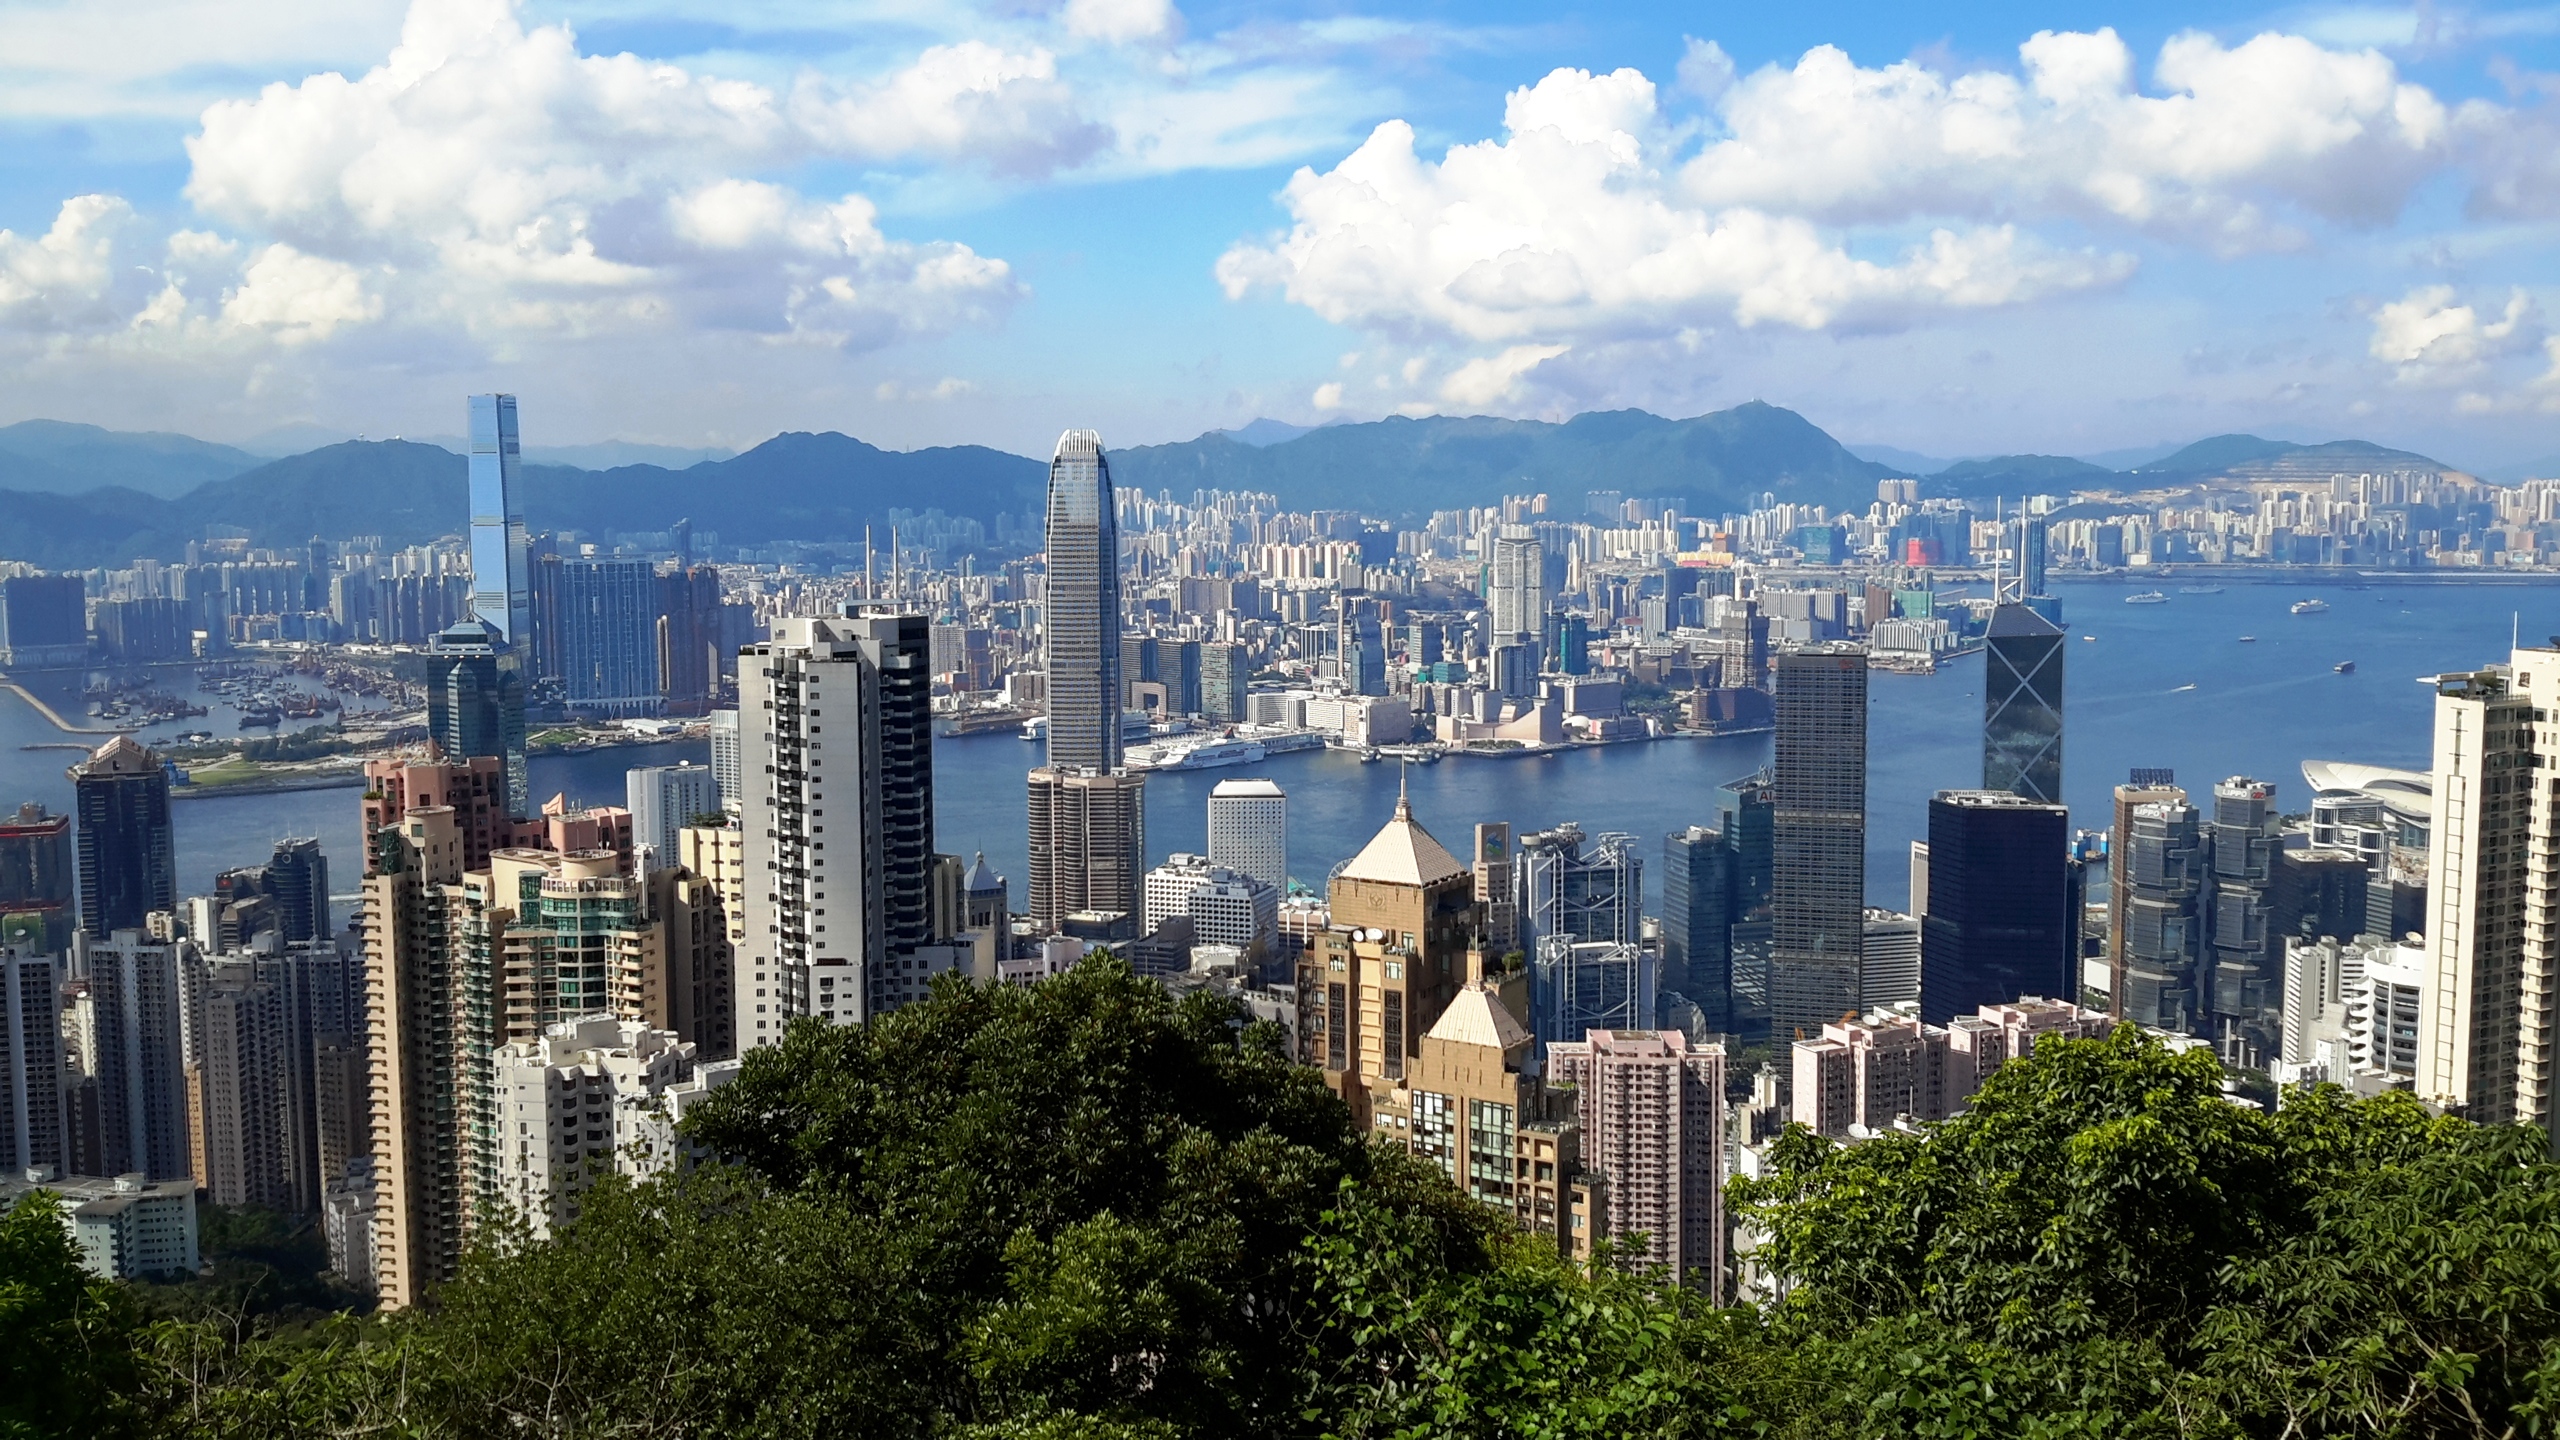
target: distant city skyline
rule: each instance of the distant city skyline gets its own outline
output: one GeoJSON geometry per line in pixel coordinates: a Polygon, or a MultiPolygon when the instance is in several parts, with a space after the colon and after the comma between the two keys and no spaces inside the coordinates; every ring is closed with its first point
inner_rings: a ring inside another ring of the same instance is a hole
{"type": "Polygon", "coordinates": [[[742,448],[783,430],[839,429],[889,447],[981,442],[1027,454],[1070,423],[1140,446],[1267,417],[1294,424],[1419,412],[1557,417],[1628,406],[1687,417],[1757,398],[1796,409],[1848,442],[1938,455],[2126,452],[2236,430],[2310,440],[2358,436],[2486,469],[2548,456],[2559,183],[2549,165],[2560,32],[2541,11],[2398,6],[1891,9],[1698,14],[1649,5],[1584,9],[1088,0],[903,11],[787,6],[750,21],[692,0],[638,7],[601,0],[154,0],[146,12],[0,3],[0,62],[14,151],[0,185],[0,424],[39,416],[240,441],[301,425],[344,434],[450,434],[450,393],[517,392],[542,418],[530,441],[742,448]]]}

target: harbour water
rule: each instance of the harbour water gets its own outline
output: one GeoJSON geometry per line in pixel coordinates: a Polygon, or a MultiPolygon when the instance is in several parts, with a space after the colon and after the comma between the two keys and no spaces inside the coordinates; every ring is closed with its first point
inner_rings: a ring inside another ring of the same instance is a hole
{"type": "MultiPolygon", "coordinates": [[[[2058,587],[2072,635],[2067,656],[2065,787],[2078,826],[2106,825],[2112,789],[2132,766],[2170,766],[2191,789],[2237,773],[2274,780],[2286,811],[2308,808],[2299,763],[2313,757],[2426,767],[2433,694],[2417,677],[2503,658],[2513,632],[2534,643],[2560,633],[2560,587],[2378,581],[2363,590],[2324,584],[2226,582],[2220,595],[2172,594],[2168,604],[2126,606],[2122,596],[2140,587],[2062,582],[2058,587]],[[2292,603],[2317,596],[2330,602],[2328,614],[2292,616],[2292,603]]],[[[1312,885],[1365,842],[1391,812],[1399,782],[1409,783],[1417,818],[1455,852],[1479,821],[1508,820],[1518,833],[1575,820],[1590,834],[1621,830],[1638,836],[1658,900],[1661,836],[1714,817],[1714,787],[1769,763],[1772,740],[1765,735],[1605,746],[1527,760],[1455,759],[1409,769],[1322,750],[1277,756],[1255,765],[1149,777],[1148,857],[1205,848],[1205,798],[1219,781],[1258,775],[1290,791],[1290,871],[1312,885]]],[[[1871,676],[1868,898],[1880,906],[1906,902],[1908,842],[1923,836],[1929,794],[1979,784],[1982,658],[1975,654],[1928,676],[1871,676]]],[[[188,800],[174,807],[181,887],[201,891],[219,869],[262,861],[275,838],[320,836],[344,892],[359,869],[356,788],[188,800]]],[[[981,849],[1024,899],[1023,777],[1039,750],[1003,732],[937,743],[937,844],[965,856],[981,849]]],[[[28,799],[67,809],[72,750],[22,750],[94,738],[62,734],[17,696],[0,691],[0,807],[28,799]]],[[[707,745],[680,742],[535,758],[532,791],[588,803],[621,803],[625,767],[707,759],[707,745]]]]}

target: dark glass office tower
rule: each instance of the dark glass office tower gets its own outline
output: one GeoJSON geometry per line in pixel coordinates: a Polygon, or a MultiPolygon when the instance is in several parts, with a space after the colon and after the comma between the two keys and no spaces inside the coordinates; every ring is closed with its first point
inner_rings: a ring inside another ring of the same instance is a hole
{"type": "Polygon", "coordinates": [[[2142,799],[2131,804],[2128,838],[2123,838],[2125,893],[2120,903],[2123,946],[2115,1013],[2127,1022],[2196,1034],[2205,1016],[2203,972],[2210,962],[2212,835],[2183,793],[2164,786],[2174,798],[2142,799]]]}
{"type": "Polygon", "coordinates": [[[1701,825],[1665,837],[1662,989],[1681,995],[1697,1007],[1708,1030],[1719,1034],[1733,1031],[1731,936],[1734,858],[1721,832],[1701,825]]]}
{"type": "Polygon", "coordinates": [[[487,756],[501,759],[505,770],[509,815],[522,818],[530,813],[526,752],[524,650],[507,648],[484,617],[472,617],[439,634],[421,662],[427,694],[429,735],[451,761],[487,756]]]}
{"type": "Polygon", "coordinates": [[[2069,817],[2065,807],[2028,800],[2007,791],[1939,791],[1928,807],[1928,893],[1921,940],[1921,999],[1923,1020],[1941,1025],[1986,1005],[2011,1003],[2023,996],[2062,999],[2072,996],[2077,935],[2068,855],[2069,817]]]}
{"type": "Polygon", "coordinates": [[[127,736],[117,736],[67,772],[75,787],[76,842],[81,929],[101,941],[122,929],[142,929],[150,912],[175,910],[178,898],[167,774],[159,758],[127,736]]]}
{"type": "Polygon", "coordinates": [[[1771,773],[1765,770],[1720,785],[1717,793],[1718,827],[1734,860],[1734,909],[1737,920],[1766,909],[1770,894],[1773,847],[1774,783],[1771,773]]]}
{"type": "Polygon", "coordinates": [[[2005,791],[2046,804],[2063,804],[2062,788],[2064,672],[2067,632],[2022,603],[2002,603],[1994,609],[1987,632],[1982,788],[2005,791]]]}
{"type": "Polygon", "coordinates": [[[1043,613],[1047,708],[1047,762],[1052,767],[1087,767],[1106,772],[1118,770],[1122,756],[1120,717],[1126,698],[1122,672],[1121,605],[1114,496],[1107,461],[1095,431],[1073,429],[1063,434],[1054,453],[1049,480],[1046,538],[1047,572],[1043,613]]]}
{"type": "Polygon", "coordinates": [[[2215,785],[2212,825],[2211,976],[2209,1003],[2217,1022],[2217,1045],[2232,1063],[2259,1066],[2282,1025],[2283,927],[2276,919],[2281,843],[2275,784],[2235,775],[2215,785]]]}
{"type": "Polygon", "coordinates": [[[1783,653],[1773,664],[1776,713],[1769,1000],[1772,1037],[1783,1042],[1811,1034],[1857,1009],[1862,951],[1867,720],[1867,657],[1863,646],[1824,642],[1783,653]]]}

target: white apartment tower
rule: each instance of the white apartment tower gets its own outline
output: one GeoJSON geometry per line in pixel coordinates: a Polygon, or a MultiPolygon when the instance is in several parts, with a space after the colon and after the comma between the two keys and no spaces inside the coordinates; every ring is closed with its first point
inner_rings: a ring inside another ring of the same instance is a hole
{"type": "Polygon", "coordinates": [[[2438,677],[2433,749],[2429,892],[2415,1090],[2420,1098],[2452,1106],[2478,1122],[2554,1126],[2553,1048],[2560,1009],[2560,834],[2560,648],[2518,647],[2507,664],[2438,677]]]}
{"type": "Polygon", "coordinates": [[[790,1017],[817,1014],[837,1023],[862,1023],[876,1010],[870,993],[894,955],[934,941],[929,878],[933,858],[928,633],[923,617],[865,614],[840,618],[777,619],[771,641],[744,649],[740,667],[744,935],[737,949],[733,987],[739,1051],[779,1042],[790,1017]]]}
{"type": "Polygon", "coordinates": [[[1491,556],[1487,595],[1492,633],[1488,643],[1492,646],[1510,645],[1523,636],[1532,646],[1542,643],[1546,608],[1544,549],[1533,528],[1527,525],[1505,525],[1491,538],[1491,556]]]}
{"type": "Polygon", "coordinates": [[[1286,793],[1278,783],[1265,779],[1229,779],[1216,785],[1208,802],[1208,863],[1243,873],[1270,886],[1275,893],[1285,893],[1287,884],[1286,793]]]}
{"type": "Polygon", "coordinates": [[[520,1212],[537,1241],[577,1216],[578,1197],[600,1177],[617,1172],[641,1177],[664,1164],[658,1133],[665,1128],[666,1092],[695,1076],[696,1047],[670,1032],[603,1014],[553,1024],[541,1039],[501,1045],[491,1058],[501,1134],[496,1178],[499,1192],[520,1212]]]}
{"type": "Polygon", "coordinates": [[[650,849],[651,856],[644,869],[653,870],[679,864],[681,849],[680,832],[695,823],[697,817],[722,813],[722,797],[716,769],[688,762],[670,766],[637,767],[626,771],[626,804],[632,816],[634,842],[650,849]]]}

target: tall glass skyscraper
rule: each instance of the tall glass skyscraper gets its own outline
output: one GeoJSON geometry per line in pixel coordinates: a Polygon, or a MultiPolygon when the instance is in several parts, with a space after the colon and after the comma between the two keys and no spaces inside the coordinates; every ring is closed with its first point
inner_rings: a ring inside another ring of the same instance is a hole
{"type": "Polygon", "coordinates": [[[1048,714],[1047,759],[1050,768],[1088,767],[1116,772],[1122,761],[1120,718],[1125,699],[1122,671],[1121,606],[1114,497],[1108,465],[1096,431],[1071,429],[1062,435],[1053,456],[1049,480],[1046,535],[1047,577],[1043,613],[1048,714]]]}
{"type": "Polygon", "coordinates": [[[1771,889],[1772,929],[1768,993],[1773,1037],[1783,1042],[1810,1033],[1858,1008],[1862,956],[1867,728],[1867,656],[1862,646],[1832,641],[1782,653],[1774,662],[1776,737],[1771,889]]]}
{"type": "Polygon", "coordinates": [[[2067,632],[2023,603],[2009,602],[1995,607],[1987,629],[1982,789],[2008,792],[2045,804],[2063,804],[2062,786],[2064,673],[2067,632]]]}
{"type": "Polygon", "coordinates": [[[526,664],[534,650],[529,548],[518,471],[520,460],[516,399],[510,394],[471,395],[468,401],[470,538],[473,613],[476,619],[439,634],[429,656],[430,728],[452,759],[488,754],[505,760],[510,813],[523,817],[529,806],[524,717],[526,664]],[[445,702],[439,719],[437,700],[445,702]]]}
{"type": "Polygon", "coordinates": [[[471,395],[468,403],[470,536],[473,610],[495,628],[501,645],[523,648],[532,638],[528,541],[518,474],[520,450],[515,396],[503,394],[471,395]]]}

